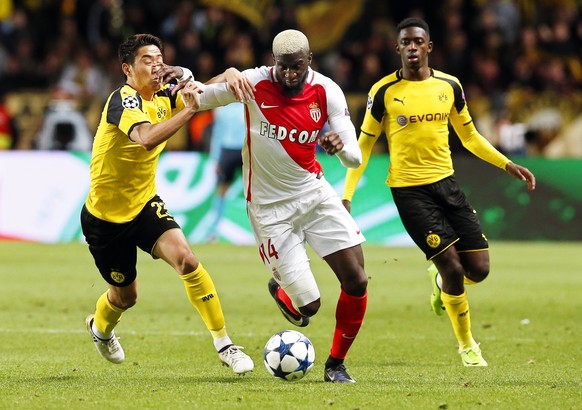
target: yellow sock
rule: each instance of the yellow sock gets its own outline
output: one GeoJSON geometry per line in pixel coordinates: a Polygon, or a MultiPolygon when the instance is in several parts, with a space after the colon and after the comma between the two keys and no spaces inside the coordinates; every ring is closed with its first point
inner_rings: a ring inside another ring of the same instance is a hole
{"type": "Polygon", "coordinates": [[[96,304],[96,309],[94,317],[95,328],[105,335],[109,335],[120,320],[125,309],[121,309],[112,305],[109,301],[107,296],[108,292],[107,290],[105,293],[100,296],[96,304]]]}
{"type": "Polygon", "coordinates": [[[200,262],[198,268],[193,272],[180,276],[184,282],[187,295],[190,301],[200,314],[206,326],[214,338],[226,335],[225,326],[225,321],[219,298],[212,280],[209,274],[204,268],[200,262]]]}
{"type": "Polygon", "coordinates": [[[472,336],[469,306],[466,295],[466,292],[458,296],[450,295],[442,291],[441,295],[441,299],[451,322],[454,332],[459,344],[459,350],[461,351],[473,346],[476,344],[472,336]]]}
{"type": "Polygon", "coordinates": [[[473,285],[477,283],[477,282],[474,281],[465,276],[464,279],[464,284],[467,285],[473,285]]]}

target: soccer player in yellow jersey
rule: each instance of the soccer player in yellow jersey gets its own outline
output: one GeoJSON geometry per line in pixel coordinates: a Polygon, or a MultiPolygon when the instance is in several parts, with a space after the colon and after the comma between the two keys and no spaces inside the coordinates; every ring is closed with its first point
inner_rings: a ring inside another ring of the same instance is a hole
{"type": "MultiPolygon", "coordinates": [[[[155,176],[158,159],[168,139],[196,113],[200,104],[198,94],[190,80],[192,75],[187,71],[176,75],[175,68],[163,65],[163,46],[159,38],[148,34],[138,34],[130,37],[119,46],[119,58],[127,83],[112,93],[107,100],[94,141],[90,166],[90,192],[81,213],[82,229],[98,269],[109,286],[97,301],[95,313],[86,318],[87,328],[98,352],[111,363],[124,362],[125,355],[114,330],[124,311],[135,305],[138,296],[136,262],[138,248],[166,262],[175,269],[183,281],[189,300],[198,311],[212,336],[220,360],[241,375],[254,369],[253,360],[233,344],[226,331],[223,311],[212,279],[192,251],[183,232],[156,193],[155,176]],[[179,86],[164,83],[174,77],[181,77],[179,86]]],[[[235,69],[215,77],[215,81],[227,81],[237,95],[248,86],[247,80],[235,69]]]]}
{"type": "Polygon", "coordinates": [[[428,67],[428,57],[433,47],[427,23],[420,18],[407,18],[398,24],[396,51],[400,55],[402,68],[378,81],[369,92],[366,111],[359,138],[364,161],[358,169],[348,169],[343,197],[344,206],[349,210],[357,184],[367,165],[373,146],[383,131],[388,139],[390,162],[387,182],[405,228],[414,241],[433,264],[428,270],[433,285],[432,308],[437,315],[447,313],[458,341],[460,355],[464,366],[487,366],[479,346],[473,338],[467,296],[464,285],[478,283],[487,277],[490,267],[488,244],[475,211],[456,182],[448,139],[448,126],[449,120],[464,146],[478,157],[504,170],[510,175],[525,182],[530,190],[535,189],[535,177],[529,170],[512,162],[498,151],[477,131],[469,113],[462,88],[457,78],[428,67]]]}

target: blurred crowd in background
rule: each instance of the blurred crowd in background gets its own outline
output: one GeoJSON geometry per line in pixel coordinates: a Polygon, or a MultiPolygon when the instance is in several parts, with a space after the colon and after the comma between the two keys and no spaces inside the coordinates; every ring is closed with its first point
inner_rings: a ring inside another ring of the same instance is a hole
{"type": "MultiPolygon", "coordinates": [[[[472,115],[481,133],[507,155],[541,155],[549,157],[582,157],[582,5],[580,0],[460,0],[391,2],[370,0],[238,0],[0,0],[0,149],[44,149],[89,150],[105,99],[124,82],[117,54],[117,44],[131,34],[146,32],[159,36],[165,43],[165,63],[191,68],[197,80],[205,81],[232,65],[240,69],[272,64],[271,41],[282,29],[297,28],[309,37],[314,57],[313,67],[336,81],[345,91],[355,127],[360,126],[370,85],[401,66],[395,50],[395,25],[407,16],[420,16],[429,23],[434,44],[429,65],[458,77],[463,85],[472,115]]],[[[213,115],[209,112],[197,114],[187,128],[170,140],[168,149],[208,151],[213,115]]],[[[457,152],[464,152],[456,138],[451,138],[451,148],[457,152]]],[[[379,151],[386,150],[386,145],[377,144],[379,151]]]]}

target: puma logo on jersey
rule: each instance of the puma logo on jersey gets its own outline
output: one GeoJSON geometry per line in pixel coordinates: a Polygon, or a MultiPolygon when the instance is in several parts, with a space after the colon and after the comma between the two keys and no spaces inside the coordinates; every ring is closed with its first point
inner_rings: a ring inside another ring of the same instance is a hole
{"type": "Polygon", "coordinates": [[[394,98],[393,97],[394,101],[400,102],[404,107],[404,101],[405,97],[402,98],[402,100],[399,99],[395,97],[394,98]]]}
{"type": "Polygon", "coordinates": [[[287,139],[292,142],[297,142],[301,144],[305,144],[312,143],[317,140],[320,130],[318,129],[311,132],[304,130],[301,131],[295,128],[288,130],[286,127],[268,123],[263,121],[260,125],[260,135],[273,139],[282,140],[287,139]]]}

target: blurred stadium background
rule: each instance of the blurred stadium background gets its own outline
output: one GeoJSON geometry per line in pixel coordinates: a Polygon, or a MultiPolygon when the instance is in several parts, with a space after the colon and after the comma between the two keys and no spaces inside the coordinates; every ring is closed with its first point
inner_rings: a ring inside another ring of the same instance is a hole
{"type": "MultiPolygon", "coordinates": [[[[427,19],[435,46],[430,65],[460,78],[478,129],[502,152],[534,171],[539,180],[539,189],[531,193],[496,169],[467,155],[453,134],[450,139],[458,176],[480,214],[489,239],[526,240],[582,240],[582,6],[580,0],[462,0],[389,2],[365,0],[305,1],[265,0],[0,0],[0,238],[53,242],[82,241],[77,216],[87,191],[87,169],[91,141],[106,97],[124,82],[116,55],[117,44],[126,36],[143,31],[156,34],[165,41],[165,62],[189,67],[202,82],[232,65],[241,68],[271,64],[270,45],[275,34],[284,28],[298,28],[308,35],[314,54],[314,68],[334,79],[346,92],[354,124],[359,128],[368,89],[376,81],[400,66],[394,50],[394,26],[403,18],[414,14],[427,19]]],[[[213,112],[196,114],[191,123],[172,138],[160,163],[159,190],[193,243],[207,241],[212,221],[212,199],[216,182],[213,161],[208,155],[213,112]]],[[[411,244],[395,213],[388,190],[377,190],[385,176],[388,161],[386,145],[377,144],[377,152],[354,202],[354,214],[370,242],[384,244],[411,244]]],[[[218,240],[233,243],[252,243],[239,182],[229,190],[225,216],[220,223],[218,240]]],[[[330,180],[341,191],[344,172],[335,160],[321,157],[330,180]]]]}

